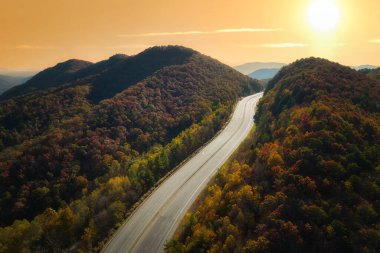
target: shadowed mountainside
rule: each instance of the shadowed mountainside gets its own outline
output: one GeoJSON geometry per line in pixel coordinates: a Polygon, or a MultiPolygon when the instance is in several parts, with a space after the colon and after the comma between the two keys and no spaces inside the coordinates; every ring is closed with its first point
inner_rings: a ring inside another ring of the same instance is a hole
{"type": "Polygon", "coordinates": [[[184,64],[196,52],[190,49],[184,48],[180,50],[174,47],[166,48],[159,48],[155,47],[147,50],[137,55],[129,57],[124,55],[116,55],[107,60],[93,64],[89,62],[78,60],[70,60],[56,65],[39,73],[29,81],[4,93],[0,98],[2,100],[29,93],[29,92],[64,85],[71,85],[88,84],[91,88],[88,98],[94,102],[98,102],[103,99],[111,97],[132,85],[142,80],[152,74],[156,71],[168,66],[184,64]]]}
{"type": "Polygon", "coordinates": [[[30,92],[38,90],[42,90],[51,87],[56,87],[65,83],[71,81],[70,78],[75,72],[92,64],[92,63],[84,61],[72,59],[62,63],[60,63],[53,67],[47,69],[37,74],[24,84],[20,85],[9,90],[0,96],[0,100],[3,100],[7,99],[30,92]]]}

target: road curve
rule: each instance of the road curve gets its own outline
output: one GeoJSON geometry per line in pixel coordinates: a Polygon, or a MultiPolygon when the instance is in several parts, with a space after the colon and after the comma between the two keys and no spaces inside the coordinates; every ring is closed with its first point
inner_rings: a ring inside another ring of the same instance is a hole
{"type": "Polygon", "coordinates": [[[220,167],[228,158],[245,138],[249,132],[253,125],[253,117],[258,100],[262,97],[263,92],[243,98],[238,104],[230,121],[223,131],[193,157],[185,163],[152,192],[118,230],[102,250],[103,253],[122,253],[126,252],[130,253],[134,252],[139,253],[163,252],[166,241],[171,238],[180,222],[183,217],[201,191],[205,188],[207,184],[220,167]]]}

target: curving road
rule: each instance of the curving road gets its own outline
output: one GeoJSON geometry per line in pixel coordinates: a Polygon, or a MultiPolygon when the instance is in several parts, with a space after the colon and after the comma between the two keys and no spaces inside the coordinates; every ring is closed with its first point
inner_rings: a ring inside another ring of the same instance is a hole
{"type": "Polygon", "coordinates": [[[238,103],[232,118],[223,131],[193,157],[185,163],[159,186],[152,193],[134,212],[118,230],[102,251],[104,253],[113,253],[128,252],[145,253],[162,252],[166,242],[174,233],[181,220],[196,198],[205,187],[220,167],[229,157],[248,134],[253,125],[253,117],[257,103],[262,96],[262,92],[245,98],[238,103]]]}

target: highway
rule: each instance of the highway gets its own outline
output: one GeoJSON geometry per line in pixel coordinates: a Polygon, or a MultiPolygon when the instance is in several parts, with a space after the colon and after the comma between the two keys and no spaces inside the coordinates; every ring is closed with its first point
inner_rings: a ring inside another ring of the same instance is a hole
{"type": "Polygon", "coordinates": [[[164,252],[165,242],[172,237],[182,219],[197,197],[206,186],[219,169],[226,161],[246,137],[253,125],[253,117],[256,105],[264,93],[257,93],[240,100],[229,123],[213,140],[179,168],[169,177],[155,189],[129,217],[126,221],[117,231],[103,249],[103,253],[143,253],[164,252]]]}

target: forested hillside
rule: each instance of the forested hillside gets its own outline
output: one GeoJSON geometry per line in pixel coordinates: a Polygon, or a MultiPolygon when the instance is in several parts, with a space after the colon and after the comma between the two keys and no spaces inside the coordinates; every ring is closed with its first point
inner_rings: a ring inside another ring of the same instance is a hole
{"type": "Polygon", "coordinates": [[[226,164],[195,207],[186,217],[183,226],[174,239],[167,244],[168,252],[352,252],[380,252],[380,83],[355,70],[321,59],[311,58],[300,60],[283,68],[270,82],[260,103],[255,118],[256,130],[234,156],[234,160],[226,164]]]}
{"type": "Polygon", "coordinates": [[[96,103],[103,99],[112,97],[118,93],[155,73],[157,71],[167,67],[185,64],[196,52],[194,50],[186,48],[170,47],[156,48],[148,49],[141,53],[132,57],[124,55],[115,55],[106,60],[94,64],[89,62],[75,59],[60,63],[39,73],[29,81],[4,93],[0,98],[0,100],[8,99],[13,97],[30,93],[31,91],[44,90],[48,88],[69,85],[87,84],[91,86],[91,90],[87,96],[88,99],[96,103]]]}
{"type": "Polygon", "coordinates": [[[238,97],[262,90],[260,84],[213,59],[187,48],[170,46],[151,48],[135,56],[116,55],[108,60],[94,64],[76,60],[63,63],[39,73],[20,89],[10,92],[0,104],[0,225],[0,252],[61,252],[70,249],[85,252],[97,251],[114,226],[122,221],[132,206],[163,176],[213,136],[227,120],[238,97]]]}
{"type": "Polygon", "coordinates": [[[362,73],[366,74],[370,77],[375,79],[380,80],[380,68],[376,68],[378,69],[366,69],[358,70],[362,73]]]}

